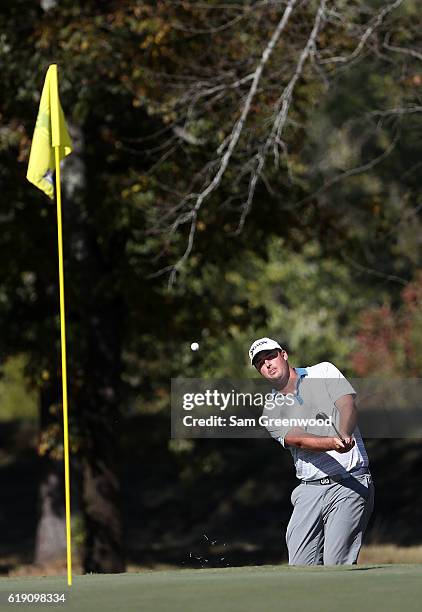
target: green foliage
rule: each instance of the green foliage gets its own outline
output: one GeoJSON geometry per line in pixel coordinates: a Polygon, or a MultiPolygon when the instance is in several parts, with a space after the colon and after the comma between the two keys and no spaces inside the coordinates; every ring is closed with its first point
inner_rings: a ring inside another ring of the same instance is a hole
{"type": "MultiPolygon", "coordinates": [[[[186,91],[200,91],[201,84],[215,85],[214,76],[232,71],[234,79],[253,68],[280,15],[274,7],[244,7],[239,28],[223,27],[239,11],[239,7],[152,2],[60,3],[45,11],[32,7],[19,31],[15,26],[26,1],[9,4],[2,14],[2,127],[0,146],[7,212],[0,244],[4,262],[13,248],[14,256],[2,283],[1,317],[6,354],[23,351],[31,356],[27,372],[39,386],[43,370],[53,371],[58,360],[58,335],[54,211],[23,179],[44,69],[50,61],[58,61],[62,102],[68,119],[77,126],[85,139],[81,153],[87,184],[78,186],[65,221],[69,351],[72,380],[91,377],[84,364],[93,339],[85,328],[97,304],[118,304],[125,387],[164,407],[168,399],[168,375],[253,375],[247,365],[245,346],[259,333],[286,336],[295,357],[303,362],[332,357],[347,366],[347,354],[353,345],[353,323],[360,308],[391,293],[395,299],[401,284],[384,284],[391,273],[406,282],[421,259],[416,210],[419,204],[415,170],[420,122],[418,115],[380,118],[370,112],[417,103],[415,62],[411,56],[395,54],[395,60],[367,54],[336,75],[333,66],[327,65],[328,90],[309,65],[298,85],[287,132],[289,155],[279,168],[268,163],[265,186],[261,184],[242,236],[234,236],[249,176],[242,171],[251,140],[265,137],[273,103],[292,70],[316,5],[312,3],[292,20],[285,39],[264,73],[262,87],[221,189],[202,209],[193,254],[173,293],[165,288],[166,277],[149,277],[158,269],[174,262],[186,248],[187,226],[169,235],[178,199],[203,184],[202,167],[228,134],[248,86],[233,88],[186,113],[186,91]],[[192,140],[191,144],[174,137],[173,126],[182,127],[192,140]],[[341,174],[366,163],[369,170],[341,178],[341,174]],[[195,355],[188,348],[194,338],[205,348],[195,355]],[[391,153],[373,167],[370,162],[391,147],[391,153]],[[32,227],[32,241],[27,240],[27,227],[32,227]],[[33,321],[23,330],[20,321],[33,321]],[[83,243],[84,258],[76,245],[83,243]],[[27,45],[18,43],[25,34],[27,45]]],[[[418,42],[410,4],[384,26],[391,44],[402,45],[418,42]]],[[[328,56],[337,44],[339,53],[350,54],[357,44],[352,30],[331,24],[319,35],[322,58],[328,56]]],[[[367,19],[360,2],[338,6],[349,20],[367,19]]]]}
{"type": "Polygon", "coordinates": [[[29,389],[26,383],[24,372],[27,362],[27,358],[22,355],[9,358],[4,364],[1,371],[0,386],[0,421],[7,421],[17,419],[36,419],[38,415],[38,398],[35,389],[29,389]]]}
{"type": "MultiPolygon", "coordinates": [[[[301,253],[290,253],[281,238],[275,238],[268,243],[268,260],[264,261],[252,252],[245,253],[236,267],[226,271],[223,284],[219,292],[226,304],[231,303],[232,324],[221,321],[221,329],[211,334],[205,327],[198,336],[192,335],[191,340],[199,340],[201,349],[198,353],[190,353],[188,341],[180,350],[183,359],[182,375],[196,377],[215,377],[248,378],[257,376],[257,372],[248,365],[247,352],[253,340],[263,335],[277,338],[289,349],[291,362],[296,365],[307,365],[325,360],[331,360],[347,371],[349,367],[349,357],[356,345],[355,334],[357,317],[363,307],[375,297],[375,292],[354,283],[350,269],[343,263],[321,256],[321,248],[315,241],[305,244],[301,253]],[[261,324],[247,315],[251,312],[261,312],[261,324]]],[[[221,276],[216,275],[207,282],[221,283],[221,276]]]]}
{"type": "MultiPolygon", "coordinates": [[[[421,265],[419,173],[421,148],[420,67],[417,57],[392,47],[418,48],[420,44],[416,2],[406,2],[383,21],[352,61],[332,62],[330,56],[351,57],[365,28],[383,2],[336,2],[341,19],[333,13],[318,37],[316,60],[307,62],[293,95],[279,163],[269,157],[242,233],[237,231],[258,151],[264,144],[282,92],[292,76],[312,27],[317,2],[301,3],[267,64],[231,162],[217,190],[206,201],[199,212],[193,251],[171,292],[164,272],[184,254],[190,229],[186,214],[216,169],[217,150],[229,137],[249,90],[252,75],[282,13],[283,3],[108,1],[100,2],[62,1],[45,10],[39,3],[20,0],[6,2],[0,14],[0,179],[2,186],[0,249],[0,332],[3,363],[12,355],[26,355],[24,375],[44,400],[40,453],[60,453],[60,368],[55,209],[24,178],[44,72],[50,63],[58,62],[61,100],[75,140],[75,151],[63,167],[66,295],[72,442],[83,460],[99,459],[95,468],[112,478],[117,421],[132,409],[153,413],[169,410],[170,376],[255,376],[247,361],[248,344],[259,335],[273,335],[288,343],[294,363],[304,365],[327,358],[348,371],[356,341],[359,311],[387,302],[392,313],[400,302],[400,293],[421,265]],[[189,351],[192,340],[201,343],[199,353],[189,351]]],[[[92,487],[93,497],[112,487],[92,487]]],[[[220,465],[218,451],[207,468],[220,465]]]]}

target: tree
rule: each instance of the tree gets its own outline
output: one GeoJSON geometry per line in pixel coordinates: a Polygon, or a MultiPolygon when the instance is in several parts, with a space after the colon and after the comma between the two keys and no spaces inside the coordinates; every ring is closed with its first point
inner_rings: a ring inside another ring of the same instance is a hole
{"type": "Polygon", "coordinates": [[[403,289],[400,302],[395,306],[386,301],[383,305],[362,311],[360,319],[360,329],[357,337],[358,349],[353,356],[353,367],[358,375],[363,376],[369,373],[374,376],[379,375],[397,378],[418,377],[420,372],[421,364],[422,328],[421,306],[422,300],[422,274],[419,270],[414,280],[403,289]]]}
{"type": "MultiPolygon", "coordinates": [[[[284,296],[274,285],[297,280],[291,269],[303,262],[300,295],[306,294],[306,274],[319,258],[325,258],[324,283],[334,280],[333,260],[342,259],[341,276],[333,303],[343,303],[339,316],[349,316],[347,283],[376,279],[383,293],[398,293],[394,284],[407,283],[415,266],[415,252],[396,242],[385,245],[384,238],[400,218],[408,232],[418,216],[415,175],[403,173],[398,184],[406,202],[404,219],[391,180],[385,203],[372,183],[381,184],[405,152],[406,164],[416,163],[417,149],[412,151],[407,138],[419,124],[412,48],[419,35],[412,24],[417,5],[412,1],[379,2],[369,8],[365,2],[317,2],[247,3],[137,2],[65,2],[34,5],[21,0],[6,4],[1,16],[3,60],[2,69],[0,175],[5,186],[0,247],[2,265],[0,315],[5,355],[24,353],[29,356],[28,377],[40,391],[58,378],[58,313],[54,210],[23,179],[44,68],[54,60],[60,65],[62,102],[78,146],[64,170],[65,261],[67,301],[72,444],[81,468],[81,500],[87,528],[85,570],[116,572],[124,567],[118,499],[117,424],[137,394],[164,407],[168,401],[168,377],[196,368],[184,348],[192,338],[208,338],[210,363],[220,355],[217,338],[226,341],[225,330],[229,330],[237,356],[243,348],[238,330],[263,328],[271,312],[257,290],[248,292],[241,286],[247,260],[256,268],[258,279],[273,247],[278,256],[272,267],[271,297],[277,304],[274,330],[298,303],[293,291],[284,296]],[[370,75],[382,69],[395,77],[371,80],[368,92],[356,93],[360,73],[370,75]],[[350,152],[340,164],[336,152],[343,141],[350,152]],[[361,137],[361,124],[368,126],[368,139],[361,137]],[[287,269],[278,263],[288,252],[287,269]],[[172,292],[164,286],[168,273],[172,292]],[[379,271],[380,252],[385,263],[379,271]]],[[[46,424],[42,434],[48,453],[60,452],[60,432],[46,424]]],[[[331,301],[314,280],[308,286],[318,297],[312,308],[331,301]]],[[[60,402],[58,396],[43,404],[43,415],[60,402]]],[[[265,280],[250,279],[263,289],[265,280]]]]}

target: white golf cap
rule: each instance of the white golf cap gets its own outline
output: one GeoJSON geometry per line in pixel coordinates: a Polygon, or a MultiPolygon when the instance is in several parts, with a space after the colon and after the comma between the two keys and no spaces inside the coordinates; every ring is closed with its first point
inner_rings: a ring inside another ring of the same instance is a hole
{"type": "Polygon", "coordinates": [[[279,343],[269,338],[265,337],[254,341],[249,350],[249,355],[252,366],[254,358],[259,352],[264,351],[276,349],[283,350],[279,343]]]}

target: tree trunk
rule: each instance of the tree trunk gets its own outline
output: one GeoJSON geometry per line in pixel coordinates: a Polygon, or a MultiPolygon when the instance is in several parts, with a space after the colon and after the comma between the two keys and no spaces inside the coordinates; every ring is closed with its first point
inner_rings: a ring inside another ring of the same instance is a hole
{"type": "Polygon", "coordinates": [[[117,304],[103,304],[100,315],[97,310],[89,319],[90,323],[85,335],[89,340],[88,359],[91,369],[86,372],[87,378],[83,393],[83,412],[84,436],[82,466],[82,499],[86,531],[84,566],[85,571],[112,573],[125,571],[120,510],[120,487],[117,462],[118,450],[118,427],[120,412],[120,400],[119,393],[121,374],[121,362],[120,358],[121,342],[119,308],[117,304]]]}
{"type": "Polygon", "coordinates": [[[34,560],[35,564],[41,565],[45,564],[66,558],[66,537],[64,503],[64,485],[62,463],[46,457],[44,474],[39,487],[39,498],[40,516],[37,527],[36,536],[34,560]]]}
{"type": "MultiPolygon", "coordinates": [[[[66,535],[65,522],[63,465],[62,461],[54,459],[47,454],[42,458],[43,464],[42,478],[39,487],[39,516],[36,533],[34,559],[34,563],[43,565],[66,557],[66,535]]],[[[57,378],[45,380],[41,392],[40,430],[46,433],[50,425],[54,423],[60,415],[50,408],[58,403],[59,388],[57,378]]]]}
{"type": "MultiPolygon", "coordinates": [[[[66,163],[63,183],[65,187],[64,226],[67,230],[68,275],[75,289],[67,311],[69,320],[73,320],[75,332],[70,338],[69,347],[72,375],[70,379],[72,409],[70,415],[76,425],[82,478],[80,502],[85,524],[85,536],[83,565],[86,572],[108,573],[125,571],[119,498],[119,480],[116,460],[117,456],[118,434],[115,420],[120,413],[121,361],[123,312],[122,304],[113,281],[114,264],[124,255],[124,244],[116,246],[116,250],[104,252],[101,239],[102,223],[97,227],[95,221],[101,210],[101,180],[96,180],[97,160],[87,155],[82,130],[72,125],[71,132],[75,150],[66,163]]],[[[86,125],[84,131],[89,139],[94,137],[86,125]]]]}
{"type": "Polygon", "coordinates": [[[125,571],[125,566],[122,541],[122,528],[119,507],[119,482],[115,466],[113,444],[111,437],[99,426],[96,432],[92,432],[94,440],[90,453],[85,454],[83,461],[83,499],[86,533],[84,561],[84,571],[89,572],[116,573],[125,571]]]}

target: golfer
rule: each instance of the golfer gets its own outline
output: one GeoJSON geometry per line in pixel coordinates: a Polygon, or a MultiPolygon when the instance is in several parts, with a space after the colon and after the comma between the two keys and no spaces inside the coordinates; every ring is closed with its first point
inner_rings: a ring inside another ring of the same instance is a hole
{"type": "Polygon", "coordinates": [[[304,368],[295,368],[289,365],[287,353],[278,342],[269,338],[260,338],[251,345],[249,355],[251,363],[273,386],[273,401],[264,410],[270,424],[267,428],[272,437],[291,452],[300,484],[292,492],[291,499],[293,510],[286,532],[286,540],[290,565],[325,565],[356,564],[362,543],[362,537],[373,509],[374,491],[367,454],[357,424],[357,412],[354,402],[355,392],[352,386],[333,364],[325,362],[304,368]],[[324,427],[314,425],[321,413],[325,416],[324,427]],[[302,417],[301,426],[295,425],[296,417],[302,417]]]}

